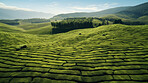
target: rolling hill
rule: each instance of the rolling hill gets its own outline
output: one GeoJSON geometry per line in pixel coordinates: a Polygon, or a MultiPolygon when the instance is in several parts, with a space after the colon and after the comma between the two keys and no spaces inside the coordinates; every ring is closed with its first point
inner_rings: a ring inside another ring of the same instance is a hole
{"type": "Polygon", "coordinates": [[[82,12],[78,13],[73,13],[65,14],[61,14],[57,15],[50,19],[53,20],[61,20],[67,18],[80,17],[100,17],[105,16],[109,14],[114,14],[118,12],[122,11],[130,7],[116,7],[118,8],[113,8],[101,11],[97,12],[87,13],[80,13],[82,12]]]}
{"type": "MultiPolygon", "coordinates": [[[[62,21],[47,22],[49,21],[41,18],[40,21],[33,19],[22,20],[21,25],[14,25],[14,26],[2,23],[0,23],[0,83],[147,83],[148,81],[148,25],[132,25],[114,24],[113,22],[105,20],[101,18],[94,18],[96,19],[88,18],[80,18],[77,20],[74,18],[69,18],[62,21]],[[64,28],[73,28],[69,30],[61,33],[52,34],[53,30],[58,30],[64,28]],[[41,21],[47,21],[46,23],[31,23],[34,22],[39,22],[41,21]],[[96,25],[102,23],[99,27],[96,25]],[[112,25],[103,25],[106,23],[112,25]],[[90,25],[89,27],[85,27],[86,25],[90,25]],[[77,27],[76,29],[72,27],[74,26],[77,27]],[[58,29],[52,29],[54,28],[60,28],[58,29]]],[[[85,14],[86,17],[90,15],[93,16],[101,16],[108,15],[102,18],[114,18],[128,20],[143,21],[147,22],[147,12],[141,9],[148,10],[144,8],[147,7],[147,3],[132,7],[122,7],[110,9],[99,12],[93,13],[83,13],[63,14],[63,17],[59,17],[62,15],[59,15],[58,19],[66,18],[72,15],[77,16],[75,15],[82,16],[85,14]]],[[[55,15],[54,20],[57,19],[55,15]]]]}
{"type": "Polygon", "coordinates": [[[23,32],[25,30],[18,27],[5,24],[1,23],[0,24],[0,31],[9,32],[23,32]]]}
{"type": "MultiPolygon", "coordinates": [[[[62,14],[55,16],[52,18],[50,19],[53,20],[59,20],[67,18],[78,17],[101,17],[105,18],[103,17],[110,18],[117,18],[125,20],[137,20],[138,22],[138,20],[137,19],[143,16],[148,16],[148,2],[146,3],[144,3],[136,6],[122,7],[113,8],[97,12],[86,13],[82,12],[84,13],[76,13],[62,14]]],[[[142,19],[144,20],[148,20],[146,19],[142,19]]],[[[142,22],[144,22],[148,23],[145,21],[142,22]]],[[[139,21],[141,21],[142,21],[143,20],[140,20],[139,21]]]]}
{"type": "Polygon", "coordinates": [[[25,30],[24,33],[37,34],[51,34],[51,33],[53,26],[52,27],[50,22],[46,22],[48,23],[43,23],[31,24],[27,24],[16,26],[18,27],[25,30]]]}
{"type": "MultiPolygon", "coordinates": [[[[126,16],[131,18],[137,18],[148,15],[148,2],[147,3],[144,3],[136,6],[134,6],[124,10],[117,13],[117,16],[119,14],[119,16],[124,18],[123,16],[126,16]]],[[[126,18],[126,17],[125,18],[126,18]]]]}
{"type": "Polygon", "coordinates": [[[133,26],[121,25],[117,24],[115,25],[108,25],[95,28],[92,28],[75,30],[64,33],[49,35],[41,35],[31,34],[0,31],[0,55],[1,53],[0,60],[0,83],[39,83],[37,82],[47,83],[51,82],[52,83],[94,83],[94,82],[98,83],[109,83],[107,82],[116,83],[122,82],[124,83],[128,82],[133,83],[138,83],[147,82],[148,73],[147,69],[148,67],[147,63],[148,61],[147,57],[148,51],[148,25],[133,26]],[[81,33],[81,35],[78,34],[81,33]]]}
{"type": "Polygon", "coordinates": [[[52,27],[50,22],[46,23],[42,23],[32,24],[27,24],[15,26],[9,25],[2,23],[0,23],[0,31],[5,32],[18,33],[23,34],[24,33],[35,34],[39,35],[43,34],[41,35],[46,34],[51,34],[51,33],[53,26],[52,27]]]}
{"type": "Polygon", "coordinates": [[[49,18],[53,16],[53,15],[49,13],[45,13],[33,11],[29,11],[19,10],[8,9],[0,8],[0,19],[23,19],[36,18],[49,18]]]}

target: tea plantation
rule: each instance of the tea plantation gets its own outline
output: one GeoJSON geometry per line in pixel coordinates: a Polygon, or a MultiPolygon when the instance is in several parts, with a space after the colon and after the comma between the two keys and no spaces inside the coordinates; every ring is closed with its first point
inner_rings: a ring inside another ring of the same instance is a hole
{"type": "Polygon", "coordinates": [[[0,83],[147,83],[148,79],[148,25],[131,26],[116,24],[114,25],[109,25],[101,26],[96,28],[80,29],[70,31],[65,33],[40,35],[42,34],[31,34],[26,32],[22,30],[18,30],[12,31],[14,30],[8,31],[4,29],[0,31],[0,83]]]}

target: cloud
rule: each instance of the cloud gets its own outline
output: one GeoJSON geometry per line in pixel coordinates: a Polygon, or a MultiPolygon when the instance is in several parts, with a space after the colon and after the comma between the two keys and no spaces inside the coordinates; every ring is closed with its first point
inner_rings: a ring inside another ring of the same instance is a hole
{"type": "Polygon", "coordinates": [[[45,10],[45,12],[48,12],[48,13],[50,12],[50,13],[57,15],[57,14],[63,14],[63,13],[71,13],[75,11],[71,10],[71,8],[69,6],[65,6],[65,5],[63,6],[64,5],[57,2],[51,2],[51,3],[49,3],[48,5],[46,5],[46,8],[43,8],[43,10],[45,10]],[[46,9],[46,10],[45,9],[46,9]]]}
{"type": "Polygon", "coordinates": [[[28,11],[32,11],[34,10],[24,8],[20,8],[13,6],[9,6],[5,4],[0,2],[0,8],[8,9],[17,10],[21,10],[28,11]]]}
{"type": "Polygon", "coordinates": [[[57,2],[51,2],[51,3],[46,6],[52,7],[55,7],[59,5],[57,2]]]}
{"type": "Polygon", "coordinates": [[[83,7],[78,6],[70,7],[73,9],[77,11],[77,10],[81,11],[85,12],[83,11],[87,12],[91,12],[104,10],[110,8],[111,8],[116,5],[118,5],[118,3],[112,3],[108,4],[110,3],[106,3],[104,4],[96,4],[90,5],[83,7]]]}
{"type": "Polygon", "coordinates": [[[82,6],[76,6],[72,4],[68,4],[64,5],[60,3],[56,2],[53,2],[49,3],[47,6],[46,4],[46,8],[43,8],[43,10],[47,8],[48,8],[48,9],[44,11],[49,12],[57,15],[58,14],[72,13],[77,12],[94,12],[103,10],[111,8],[119,4],[117,3],[111,3],[97,4],[92,4],[88,5],[84,6],[86,5],[82,6]]]}
{"type": "Polygon", "coordinates": [[[89,10],[96,11],[97,9],[97,7],[72,7],[72,9],[81,10],[85,11],[83,10],[89,10]]]}
{"type": "Polygon", "coordinates": [[[57,15],[58,14],[67,13],[82,12],[94,12],[104,10],[110,8],[111,8],[117,5],[119,3],[111,3],[97,4],[83,5],[84,6],[80,5],[79,5],[71,3],[67,3],[66,5],[58,2],[53,1],[55,2],[48,3],[45,5],[34,8],[34,10],[23,8],[21,8],[14,6],[10,6],[0,2],[0,8],[10,9],[15,10],[20,10],[29,11],[33,11],[35,10],[36,11],[55,14],[57,15]]]}

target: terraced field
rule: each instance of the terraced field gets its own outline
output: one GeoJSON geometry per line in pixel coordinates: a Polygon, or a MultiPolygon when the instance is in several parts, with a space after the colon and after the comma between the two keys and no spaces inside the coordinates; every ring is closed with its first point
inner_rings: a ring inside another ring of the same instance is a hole
{"type": "Polygon", "coordinates": [[[0,38],[1,42],[0,53],[0,83],[59,83],[121,83],[147,83],[148,79],[148,25],[138,26],[114,25],[109,25],[91,29],[86,29],[76,30],[65,33],[50,35],[38,35],[24,34],[20,37],[23,37],[27,40],[19,39],[18,33],[12,33],[6,32],[8,33],[1,32],[0,38]],[[11,41],[5,39],[8,39],[1,35],[6,35],[11,34],[14,41],[11,41]],[[16,51],[16,48],[20,48],[18,47],[25,44],[27,47],[16,51]],[[16,43],[10,44],[15,41],[16,43]],[[81,35],[78,34],[81,33],[81,35]]]}

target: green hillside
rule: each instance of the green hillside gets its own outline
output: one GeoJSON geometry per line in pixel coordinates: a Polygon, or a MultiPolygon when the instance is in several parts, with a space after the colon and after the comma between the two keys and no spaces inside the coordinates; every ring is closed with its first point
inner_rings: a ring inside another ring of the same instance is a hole
{"type": "Polygon", "coordinates": [[[113,8],[101,11],[97,12],[86,13],[84,12],[76,13],[62,14],[57,15],[50,19],[51,20],[62,20],[66,18],[70,18],[81,17],[102,17],[110,14],[114,14],[118,12],[122,11],[129,8],[130,7],[116,7],[118,8],[113,8]]]}
{"type": "Polygon", "coordinates": [[[148,20],[146,19],[148,19],[148,15],[144,15],[146,16],[142,16],[137,19],[137,20],[145,23],[148,24],[148,20]]]}
{"type": "Polygon", "coordinates": [[[134,21],[138,22],[142,22],[146,24],[148,24],[147,19],[148,18],[144,18],[142,17],[147,17],[148,13],[148,2],[144,3],[139,5],[126,7],[118,7],[105,10],[97,12],[93,12],[87,13],[83,12],[77,13],[61,14],[57,15],[50,19],[51,20],[62,20],[66,18],[70,18],[83,17],[94,17],[109,18],[120,19],[130,22],[136,22],[134,21]]]}
{"type": "Polygon", "coordinates": [[[125,16],[124,15],[128,16],[132,18],[138,18],[142,16],[148,15],[148,1],[147,3],[139,4],[141,5],[134,6],[125,10],[119,12],[116,14],[121,14],[121,16],[125,16]]]}
{"type": "Polygon", "coordinates": [[[20,19],[19,22],[20,25],[30,24],[35,23],[41,23],[50,22],[50,20],[48,19],[35,18],[31,18],[33,19],[20,19]]]}
{"type": "Polygon", "coordinates": [[[44,27],[50,25],[49,21],[48,23],[42,23],[30,24],[27,23],[27,24],[18,25],[17,27],[19,27],[25,30],[36,29],[42,27],[44,27]]]}
{"type": "Polygon", "coordinates": [[[41,25],[39,28],[39,26],[33,29],[30,29],[26,31],[26,33],[35,34],[51,34],[52,32],[53,25],[52,27],[50,23],[49,22],[47,26],[45,23],[45,25],[41,27],[41,25]]]}
{"type": "MultiPolygon", "coordinates": [[[[145,3],[135,6],[128,8],[113,15],[111,16],[115,16],[113,17],[118,18],[128,21],[126,20],[131,21],[137,21],[142,22],[146,24],[148,24],[147,18],[148,14],[148,8],[147,10],[148,6],[148,2],[146,3],[145,3]]],[[[110,15],[105,17],[108,17],[106,18],[111,17],[110,15]]]]}
{"type": "Polygon", "coordinates": [[[148,70],[148,61],[147,57],[148,53],[148,25],[144,25],[132,26],[116,24],[117,25],[108,25],[102,26],[95,28],[82,29],[74,30],[64,33],[48,35],[31,34],[23,33],[19,33],[4,31],[0,31],[0,42],[1,40],[0,47],[0,83],[78,83],[109,83],[138,83],[147,82],[148,73],[147,68],[148,70]]]}
{"type": "Polygon", "coordinates": [[[0,23],[0,31],[9,32],[20,32],[24,31],[24,30],[15,26],[8,25],[6,24],[0,23]]]}
{"type": "Polygon", "coordinates": [[[26,24],[16,26],[18,27],[25,30],[24,33],[37,34],[51,34],[51,33],[53,26],[52,27],[50,22],[46,22],[48,23],[43,23],[29,24],[28,23],[26,24]]]}

